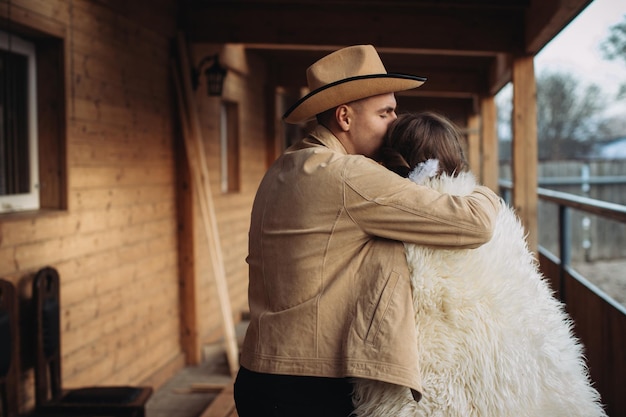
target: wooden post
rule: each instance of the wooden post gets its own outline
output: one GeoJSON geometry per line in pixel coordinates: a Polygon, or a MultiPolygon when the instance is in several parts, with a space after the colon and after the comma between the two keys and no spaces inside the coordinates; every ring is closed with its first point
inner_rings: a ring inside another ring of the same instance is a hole
{"type": "Polygon", "coordinates": [[[187,46],[182,34],[179,34],[178,41],[180,71],[175,64],[172,64],[181,116],[187,156],[192,173],[192,180],[197,193],[209,249],[209,253],[220,307],[225,340],[227,357],[231,373],[234,377],[239,369],[238,356],[238,349],[224,267],[223,257],[210,185],[210,178],[202,138],[202,133],[192,90],[190,76],[191,72],[190,61],[187,54],[187,46]]]}
{"type": "Polygon", "coordinates": [[[537,175],[537,158],[538,160],[536,94],[533,56],[514,57],[512,71],[513,95],[513,115],[512,120],[513,132],[512,155],[512,175],[513,183],[512,204],[526,229],[529,249],[536,253],[538,248],[537,233],[537,188],[538,184],[537,175]]]}
{"type": "MultiPolygon", "coordinates": [[[[188,125],[183,110],[179,103],[181,130],[184,134],[176,136],[176,158],[177,214],[179,225],[177,229],[179,242],[178,246],[179,266],[180,280],[179,278],[181,322],[182,329],[181,342],[185,357],[185,363],[189,365],[198,365],[202,361],[198,311],[199,300],[194,255],[194,232],[196,223],[193,214],[193,208],[194,192],[190,166],[187,159],[185,144],[178,139],[184,139],[188,132],[188,125]]],[[[178,102],[183,102],[181,97],[178,102]]]]}
{"type": "Polygon", "coordinates": [[[482,117],[481,132],[481,147],[482,151],[481,178],[482,184],[488,187],[495,192],[498,192],[499,164],[497,125],[497,116],[495,100],[495,96],[490,96],[481,98],[481,113],[482,117]]]}
{"type": "Polygon", "coordinates": [[[481,172],[480,167],[481,163],[480,156],[480,141],[479,134],[480,116],[476,114],[472,114],[468,117],[467,124],[467,135],[468,163],[471,170],[479,181],[481,181],[480,174],[481,172]]]}

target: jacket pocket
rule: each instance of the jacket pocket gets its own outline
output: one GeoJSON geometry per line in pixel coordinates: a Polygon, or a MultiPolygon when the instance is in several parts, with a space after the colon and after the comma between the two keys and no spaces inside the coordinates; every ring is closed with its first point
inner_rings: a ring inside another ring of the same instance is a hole
{"type": "Polygon", "coordinates": [[[400,276],[400,274],[392,270],[385,284],[375,305],[372,318],[365,337],[365,342],[368,343],[373,344],[380,333],[381,327],[385,321],[390,307],[393,302],[394,296],[400,276]]]}

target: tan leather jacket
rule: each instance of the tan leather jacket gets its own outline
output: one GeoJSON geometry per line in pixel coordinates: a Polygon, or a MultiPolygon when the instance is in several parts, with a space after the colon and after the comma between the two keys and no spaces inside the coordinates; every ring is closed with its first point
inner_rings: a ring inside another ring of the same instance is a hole
{"type": "Polygon", "coordinates": [[[253,206],[249,239],[249,304],[251,317],[240,358],[242,366],[256,372],[327,377],[354,377],[369,378],[409,387],[420,392],[414,314],[408,269],[402,241],[439,247],[476,247],[489,240],[499,204],[497,196],[482,186],[468,197],[452,197],[418,185],[389,171],[372,160],[360,155],[348,155],[338,139],[319,125],[308,138],[287,150],[269,169],[260,186],[253,206]]]}

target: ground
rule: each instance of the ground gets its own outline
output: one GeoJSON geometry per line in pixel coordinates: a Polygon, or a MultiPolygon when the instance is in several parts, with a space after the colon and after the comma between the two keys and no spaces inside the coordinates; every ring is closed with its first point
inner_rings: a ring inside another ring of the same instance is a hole
{"type": "Polygon", "coordinates": [[[585,262],[576,263],[572,265],[575,270],[592,283],[624,307],[626,307],[626,260],[599,261],[587,263],[585,262]]]}

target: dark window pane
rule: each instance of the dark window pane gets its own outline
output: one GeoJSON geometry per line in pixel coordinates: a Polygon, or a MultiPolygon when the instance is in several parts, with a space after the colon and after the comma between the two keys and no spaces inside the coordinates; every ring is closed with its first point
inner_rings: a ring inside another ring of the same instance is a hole
{"type": "Polygon", "coordinates": [[[0,195],[6,195],[30,193],[29,143],[28,136],[27,93],[28,89],[27,80],[27,71],[28,65],[26,56],[5,51],[0,51],[0,195]]]}

